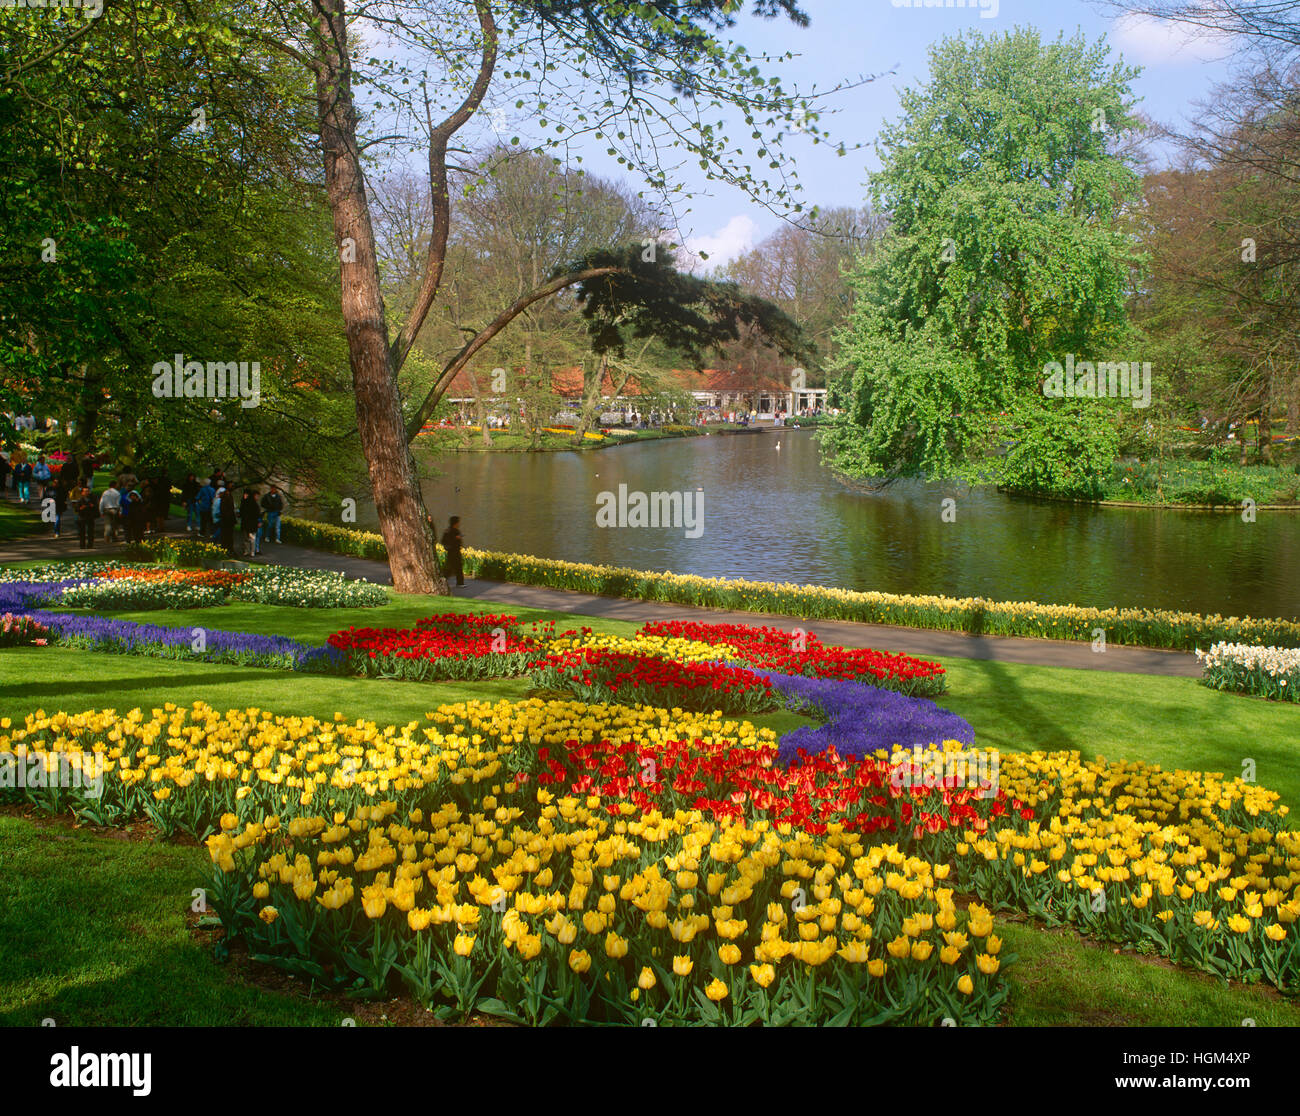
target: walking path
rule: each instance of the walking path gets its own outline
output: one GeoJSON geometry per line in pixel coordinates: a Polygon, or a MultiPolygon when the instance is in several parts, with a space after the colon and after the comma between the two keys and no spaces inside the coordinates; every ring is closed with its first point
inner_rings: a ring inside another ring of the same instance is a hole
{"type": "MultiPolygon", "coordinates": [[[[982,635],[860,623],[808,619],[775,614],[703,609],[680,605],[603,597],[572,591],[471,579],[465,587],[452,590],[454,596],[561,613],[643,623],[654,620],[690,620],[719,623],[750,623],[813,632],[826,643],[850,647],[869,647],[931,659],[954,658],[1150,675],[1200,677],[1201,669],[1192,653],[1109,645],[1104,652],[1094,652],[1088,643],[982,635]]],[[[271,563],[340,572],[381,584],[392,584],[387,564],[379,561],[335,554],[292,545],[264,545],[262,560],[271,563]]],[[[78,551],[75,531],[71,539],[36,537],[0,544],[0,564],[70,555],[95,558],[116,554],[122,545],[104,546],[101,537],[93,551],[78,551]]],[[[173,535],[183,535],[180,520],[173,520],[173,535]]]]}

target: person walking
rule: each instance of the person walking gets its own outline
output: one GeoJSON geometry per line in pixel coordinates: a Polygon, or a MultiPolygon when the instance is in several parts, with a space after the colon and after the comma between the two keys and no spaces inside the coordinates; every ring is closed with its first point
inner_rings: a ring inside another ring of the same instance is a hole
{"type": "MultiPolygon", "coordinates": [[[[119,518],[121,495],[115,480],[110,480],[108,487],[100,498],[98,505],[99,514],[104,517],[104,541],[110,544],[115,542],[119,518]]],[[[90,486],[86,485],[86,492],[90,493],[90,486]]]]}
{"type": "Polygon", "coordinates": [[[60,538],[62,517],[68,509],[69,495],[69,490],[64,484],[60,483],[54,486],[53,495],[55,516],[53,525],[54,529],[53,536],[56,540],[60,538]]]}
{"type": "Polygon", "coordinates": [[[45,455],[41,454],[37,457],[37,462],[31,468],[31,480],[36,486],[38,504],[42,502],[50,485],[52,474],[45,455]]]}
{"type": "Polygon", "coordinates": [[[197,498],[201,487],[194,473],[189,472],[181,486],[181,501],[186,513],[185,527],[188,534],[197,530],[200,522],[197,498]]]}
{"type": "MultiPolygon", "coordinates": [[[[135,489],[129,488],[124,484],[121,493],[118,512],[118,520],[122,528],[123,540],[128,546],[135,543],[138,526],[137,522],[140,517],[140,494],[135,489]]],[[[139,527],[142,531],[142,523],[139,527]]]]}
{"type": "Polygon", "coordinates": [[[232,491],[223,485],[218,493],[216,506],[217,512],[220,544],[225,548],[229,556],[236,557],[235,543],[236,511],[232,491]]]}
{"type": "Polygon", "coordinates": [[[459,526],[459,516],[451,516],[447,530],[442,535],[441,543],[447,555],[446,570],[449,579],[454,573],[457,586],[465,586],[462,555],[462,536],[459,526]]]}
{"type": "Polygon", "coordinates": [[[132,490],[139,499],[138,504],[134,502],[131,508],[131,517],[133,526],[138,526],[138,532],[142,538],[147,533],[151,533],[152,519],[153,485],[149,479],[145,479],[138,487],[132,490]]]}
{"type": "Polygon", "coordinates": [[[284,509],[284,501],[279,489],[275,484],[270,484],[266,495],[261,498],[261,507],[265,515],[264,529],[263,534],[269,540],[274,534],[274,541],[278,546],[281,542],[281,529],[280,525],[281,515],[284,509]]]}
{"type": "Polygon", "coordinates": [[[19,501],[25,505],[30,501],[30,494],[33,472],[32,465],[23,458],[14,468],[14,474],[16,493],[19,501]]]}
{"type": "Polygon", "coordinates": [[[204,540],[210,540],[213,535],[213,507],[216,494],[216,489],[209,478],[198,490],[196,496],[196,506],[198,517],[198,536],[204,540]]]}
{"type": "MultiPolygon", "coordinates": [[[[95,526],[94,522],[99,506],[90,487],[80,488],[78,498],[74,506],[78,527],[78,544],[80,549],[94,549],[95,526]]],[[[112,528],[106,528],[106,534],[112,528]]]]}
{"type": "Polygon", "coordinates": [[[258,538],[261,515],[257,488],[245,487],[239,509],[240,526],[243,537],[243,551],[246,557],[255,557],[258,553],[258,538]]]}

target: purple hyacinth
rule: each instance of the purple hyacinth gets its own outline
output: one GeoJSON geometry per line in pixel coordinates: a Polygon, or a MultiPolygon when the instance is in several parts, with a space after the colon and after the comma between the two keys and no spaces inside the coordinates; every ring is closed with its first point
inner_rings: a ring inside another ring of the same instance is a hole
{"type": "Polygon", "coordinates": [[[81,577],[57,581],[0,583],[0,613],[8,612],[17,615],[57,600],[63,590],[85,584],[89,581],[81,577]]]}
{"type": "Polygon", "coordinates": [[[138,654],[154,654],[163,649],[173,649],[206,661],[235,661],[251,659],[275,659],[297,671],[327,669],[340,665],[343,657],[335,648],[309,646],[288,638],[250,633],[231,632],[210,628],[203,629],[204,649],[200,653],[192,650],[192,630],[90,616],[74,615],[27,609],[25,613],[49,628],[61,642],[89,645],[96,649],[138,654]]]}
{"type": "Polygon", "coordinates": [[[811,712],[826,719],[824,725],[802,727],[780,738],[777,760],[789,764],[800,751],[813,755],[833,746],[840,756],[863,755],[898,745],[906,749],[954,739],[969,747],[974,745],[975,731],[966,720],[926,699],[910,697],[860,682],[761,672],[785,698],[790,709],[811,712]]]}

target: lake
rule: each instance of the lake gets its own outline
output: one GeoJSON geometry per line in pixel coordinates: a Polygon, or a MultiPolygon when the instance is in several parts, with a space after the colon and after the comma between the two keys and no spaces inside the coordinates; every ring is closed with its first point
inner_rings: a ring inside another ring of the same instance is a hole
{"type": "Polygon", "coordinates": [[[449,454],[430,461],[443,475],[424,483],[426,500],[441,530],[450,514],[459,514],[468,546],[561,559],[701,575],[824,585],[852,589],[1105,606],[1140,606],[1240,615],[1300,618],[1300,513],[1259,512],[1256,523],[1244,524],[1239,514],[1094,507],[1006,497],[993,490],[902,482],[878,493],[848,487],[822,465],[813,432],[782,429],[737,435],[663,440],[582,453],[449,454]],[[703,499],[701,529],[597,525],[600,500],[615,501],[621,484],[629,493],[680,493],[703,499]],[[944,499],[955,500],[945,523],[944,499]]]}

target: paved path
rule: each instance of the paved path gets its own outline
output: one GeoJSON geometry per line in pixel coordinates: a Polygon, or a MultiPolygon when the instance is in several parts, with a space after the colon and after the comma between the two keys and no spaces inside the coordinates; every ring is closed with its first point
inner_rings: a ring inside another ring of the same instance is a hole
{"type": "MultiPolygon", "coordinates": [[[[711,610],[679,605],[602,597],[583,593],[507,583],[470,579],[465,587],[453,590],[454,596],[561,613],[637,622],[678,619],[708,622],[745,622],[815,632],[825,643],[853,647],[868,647],[929,658],[959,657],[978,660],[1153,675],[1199,677],[1201,670],[1194,656],[1188,653],[1110,645],[1105,652],[1094,652],[1088,643],[965,634],[914,628],[807,619],[774,614],[711,610]]],[[[382,584],[392,584],[386,563],[295,546],[266,544],[263,550],[262,561],[308,568],[334,570],[382,584]]],[[[62,554],[99,557],[116,553],[122,546],[106,547],[101,540],[93,551],[78,551],[75,531],[70,539],[31,538],[0,545],[0,563],[46,558],[62,554]]],[[[173,534],[182,535],[180,520],[172,520],[173,534]]]]}

